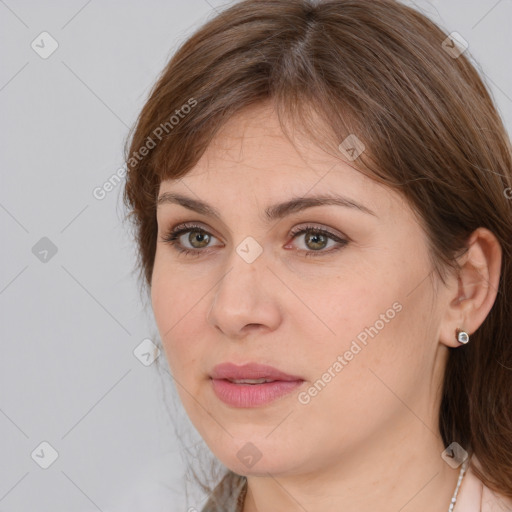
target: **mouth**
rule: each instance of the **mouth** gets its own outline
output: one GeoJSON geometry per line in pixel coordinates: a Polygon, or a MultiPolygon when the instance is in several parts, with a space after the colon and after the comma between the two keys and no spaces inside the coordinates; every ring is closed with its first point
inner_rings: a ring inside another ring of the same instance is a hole
{"type": "Polygon", "coordinates": [[[302,385],[305,380],[301,377],[289,374],[271,366],[251,363],[240,366],[230,363],[224,363],[214,367],[210,376],[214,393],[223,403],[236,408],[248,408],[266,405],[290,393],[302,385]]]}
{"type": "Polygon", "coordinates": [[[223,379],[231,381],[255,381],[250,383],[260,384],[262,380],[271,381],[290,381],[305,380],[298,376],[289,374],[272,366],[256,363],[248,363],[240,366],[230,362],[226,362],[215,366],[209,376],[214,379],[223,379]]]}
{"type": "Polygon", "coordinates": [[[232,383],[237,384],[249,384],[253,385],[271,382],[276,382],[275,380],[262,378],[263,379],[225,379],[223,380],[227,380],[232,383]]]}

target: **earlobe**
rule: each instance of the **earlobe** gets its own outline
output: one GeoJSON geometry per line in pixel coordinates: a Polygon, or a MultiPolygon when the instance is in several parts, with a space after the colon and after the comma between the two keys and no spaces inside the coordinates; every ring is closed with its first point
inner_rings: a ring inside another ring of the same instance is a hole
{"type": "Polygon", "coordinates": [[[468,343],[470,337],[481,325],[491,310],[497,296],[501,269],[502,249],[495,235],[485,228],[477,228],[469,238],[467,251],[458,259],[460,269],[452,286],[454,295],[447,305],[445,314],[440,329],[440,341],[449,347],[459,347],[468,343]]]}

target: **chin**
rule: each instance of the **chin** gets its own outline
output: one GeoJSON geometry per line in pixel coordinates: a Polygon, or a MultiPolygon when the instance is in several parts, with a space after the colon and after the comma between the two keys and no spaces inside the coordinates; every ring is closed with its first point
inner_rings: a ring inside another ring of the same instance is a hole
{"type": "Polygon", "coordinates": [[[304,459],[297,459],[297,455],[302,456],[297,452],[293,455],[287,451],[278,447],[284,448],[283,443],[277,439],[275,440],[280,444],[276,446],[268,440],[263,439],[260,441],[239,441],[233,442],[233,451],[226,452],[224,444],[223,449],[212,451],[217,458],[227,467],[232,471],[240,475],[247,476],[268,476],[268,474],[275,475],[292,472],[304,464],[304,459]]]}

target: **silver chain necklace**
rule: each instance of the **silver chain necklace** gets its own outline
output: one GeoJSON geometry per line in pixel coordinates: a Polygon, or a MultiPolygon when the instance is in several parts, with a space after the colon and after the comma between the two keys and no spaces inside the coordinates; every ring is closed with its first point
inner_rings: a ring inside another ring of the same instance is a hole
{"type": "Polygon", "coordinates": [[[466,459],[462,465],[459,474],[458,482],[453,495],[451,499],[451,502],[449,507],[448,512],[453,512],[460,486],[468,465],[469,463],[469,459],[466,459]]]}

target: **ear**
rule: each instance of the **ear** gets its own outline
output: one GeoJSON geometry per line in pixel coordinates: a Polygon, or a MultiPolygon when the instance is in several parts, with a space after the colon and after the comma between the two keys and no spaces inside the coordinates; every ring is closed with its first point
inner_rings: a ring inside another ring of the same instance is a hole
{"type": "Polygon", "coordinates": [[[494,234],[486,228],[480,227],[472,233],[468,240],[467,251],[458,260],[461,269],[451,281],[448,290],[448,304],[440,328],[440,341],[444,344],[451,347],[458,347],[462,344],[457,340],[456,329],[467,332],[470,336],[480,327],[490,311],[497,297],[501,269],[502,255],[502,248],[494,234]]]}

